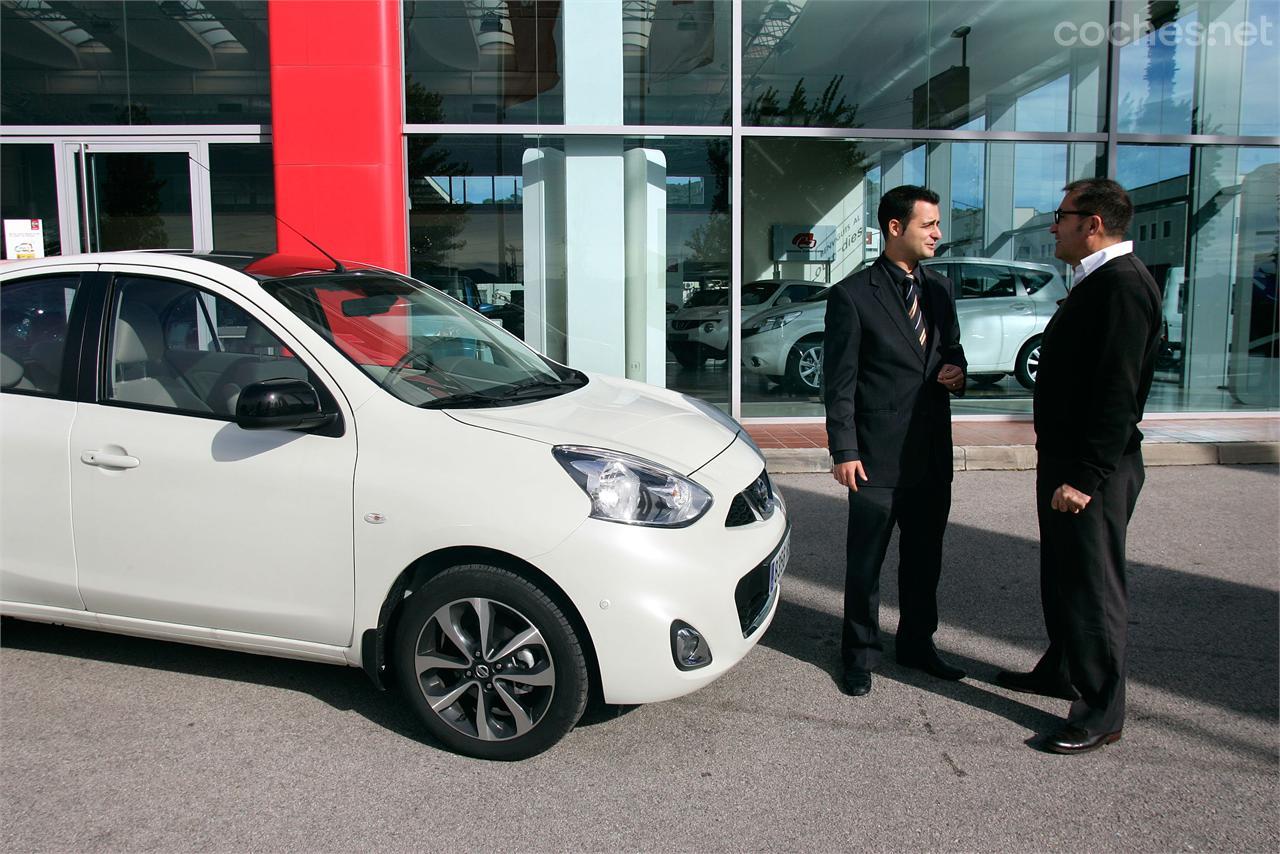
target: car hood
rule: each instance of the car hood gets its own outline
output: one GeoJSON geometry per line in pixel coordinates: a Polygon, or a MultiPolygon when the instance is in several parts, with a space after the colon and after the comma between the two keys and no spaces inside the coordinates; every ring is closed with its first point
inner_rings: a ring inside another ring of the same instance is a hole
{"type": "Polygon", "coordinates": [[[637,382],[590,373],[590,382],[581,389],[550,399],[504,408],[444,410],[454,419],[468,425],[532,439],[550,445],[581,445],[625,452],[664,465],[686,475],[696,471],[731,444],[738,433],[709,416],[679,394],[637,382]]]}

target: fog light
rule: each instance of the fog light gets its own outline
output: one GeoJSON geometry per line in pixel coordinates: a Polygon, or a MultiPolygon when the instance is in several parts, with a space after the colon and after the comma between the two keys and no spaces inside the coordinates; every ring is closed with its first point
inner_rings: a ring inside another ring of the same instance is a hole
{"type": "Polygon", "coordinates": [[[686,671],[701,668],[711,663],[712,656],[706,641],[696,629],[683,621],[677,620],[671,624],[671,642],[674,661],[679,670],[686,671]]]}
{"type": "Polygon", "coordinates": [[[708,322],[703,325],[703,332],[708,334],[713,332],[716,327],[716,322],[708,322]]]}

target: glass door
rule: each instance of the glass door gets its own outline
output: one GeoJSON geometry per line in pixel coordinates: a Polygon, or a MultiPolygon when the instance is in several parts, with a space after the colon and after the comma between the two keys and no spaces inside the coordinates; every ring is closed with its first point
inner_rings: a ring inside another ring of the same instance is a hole
{"type": "Polygon", "coordinates": [[[199,142],[188,141],[151,143],[67,142],[63,144],[63,159],[60,182],[64,219],[72,227],[64,229],[63,252],[86,252],[143,249],[193,249],[205,251],[212,248],[208,174],[199,142]]]}

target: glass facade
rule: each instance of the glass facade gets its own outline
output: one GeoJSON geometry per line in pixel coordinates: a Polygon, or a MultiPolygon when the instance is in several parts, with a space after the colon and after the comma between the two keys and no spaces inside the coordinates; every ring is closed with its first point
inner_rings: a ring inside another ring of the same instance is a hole
{"type": "Polygon", "coordinates": [[[1151,411],[1208,411],[1279,407],[1275,273],[1280,106],[1279,8],[1263,0],[980,2],[976,0],[634,0],[522,4],[480,0],[453,4],[406,3],[411,214],[412,266],[449,284],[469,279],[507,325],[527,332],[526,314],[545,328],[527,338],[558,358],[574,359],[575,341],[609,342],[628,364],[588,363],[703,396],[740,417],[821,418],[820,377],[825,288],[875,259],[882,246],[875,212],[882,192],[901,183],[925,184],[941,196],[943,243],[933,265],[954,280],[971,381],[957,414],[1029,413],[1041,333],[1071,283],[1048,229],[1066,183],[1083,177],[1115,177],[1132,191],[1137,211],[1130,236],[1165,293],[1165,341],[1151,411]],[[628,345],[640,311],[661,292],[661,341],[666,370],[636,369],[628,345]],[[515,7],[545,23],[535,62],[512,71],[518,36],[509,19],[515,7]],[[476,138],[449,127],[468,123],[552,125],[546,137],[515,133],[476,138]],[[615,270],[659,246],[665,253],[662,276],[615,270]],[[502,43],[505,59],[484,63],[484,32],[502,43]],[[628,170],[627,157],[642,158],[657,179],[628,170]],[[644,217],[661,219],[663,228],[631,230],[644,217]],[[733,57],[735,18],[741,22],[741,54],[733,57]],[[662,127],[658,136],[636,137],[636,126],[662,127]],[[421,134],[422,123],[442,126],[439,135],[421,134]],[[534,291],[545,304],[518,303],[534,291]],[[590,327],[572,319],[590,312],[590,327]]]}
{"type": "MultiPolygon", "coordinates": [[[[956,413],[1021,415],[1029,412],[1038,336],[1070,279],[1047,229],[1065,183],[1078,177],[1113,176],[1131,190],[1137,211],[1129,237],[1164,292],[1165,339],[1151,411],[1280,409],[1275,272],[1280,188],[1280,9],[1273,0],[1022,0],[403,0],[407,271],[457,296],[558,360],[702,396],[741,418],[820,418],[822,290],[876,257],[882,246],[875,210],[883,192],[901,183],[926,184],[941,196],[943,243],[934,264],[954,280],[972,381],[956,413]]],[[[7,221],[40,221],[44,254],[120,245],[272,250],[275,242],[268,3],[322,0],[152,0],[118,3],[1,0],[0,206],[7,221]]]]}

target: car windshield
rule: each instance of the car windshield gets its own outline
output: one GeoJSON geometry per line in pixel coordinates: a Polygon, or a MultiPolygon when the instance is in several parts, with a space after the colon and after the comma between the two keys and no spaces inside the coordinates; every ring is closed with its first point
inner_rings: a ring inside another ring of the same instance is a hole
{"type": "Polygon", "coordinates": [[[426,408],[469,408],[512,405],[562,394],[587,383],[582,373],[550,362],[490,321],[423,283],[382,271],[353,271],[299,276],[262,282],[264,290],[303,320],[383,388],[407,403],[426,408]]]}
{"type": "Polygon", "coordinates": [[[720,306],[729,305],[729,289],[724,288],[705,290],[696,292],[689,297],[684,304],[685,308],[720,306]]]}
{"type": "Polygon", "coordinates": [[[767,301],[778,288],[780,283],[774,282],[755,282],[744,285],[742,295],[742,306],[759,305],[767,301]]]}

